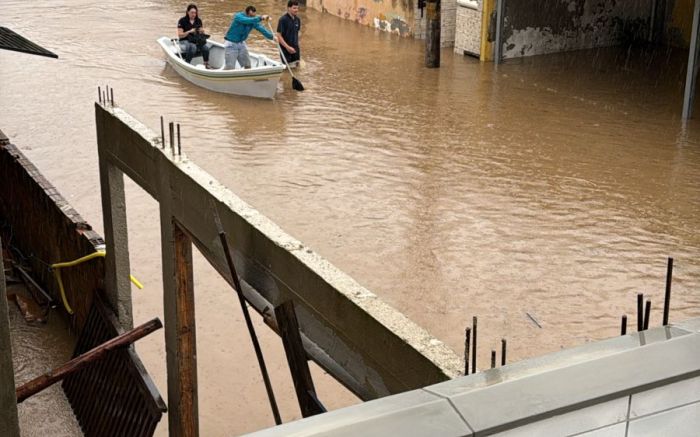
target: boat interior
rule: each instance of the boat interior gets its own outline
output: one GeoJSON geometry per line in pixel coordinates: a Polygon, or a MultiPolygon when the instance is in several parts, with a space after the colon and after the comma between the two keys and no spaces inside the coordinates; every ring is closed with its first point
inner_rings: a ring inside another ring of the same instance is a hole
{"type": "MultiPolygon", "coordinates": [[[[224,47],[219,44],[206,43],[209,48],[209,66],[215,70],[226,70],[225,65],[225,59],[224,55],[225,51],[224,47]]],[[[255,68],[278,65],[268,58],[249,52],[251,63],[251,68],[255,68]]],[[[191,61],[191,65],[200,69],[205,69],[201,52],[198,51],[191,61]]],[[[173,54],[177,57],[182,57],[177,40],[171,40],[172,45],[170,48],[173,54]]],[[[242,68],[237,61],[234,69],[240,69],[242,68]]]]}

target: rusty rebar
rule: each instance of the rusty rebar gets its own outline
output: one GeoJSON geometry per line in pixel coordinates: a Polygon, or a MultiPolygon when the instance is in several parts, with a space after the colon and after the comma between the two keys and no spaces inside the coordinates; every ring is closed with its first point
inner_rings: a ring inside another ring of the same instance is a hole
{"type": "Polygon", "coordinates": [[[621,334],[622,336],[626,335],[627,331],[627,315],[623,315],[621,319],[621,334]]]}
{"type": "Polygon", "coordinates": [[[637,296],[637,330],[638,332],[643,330],[643,323],[644,319],[643,310],[643,302],[644,298],[642,293],[638,293],[637,296]]]}
{"type": "Polygon", "coordinates": [[[668,257],[666,281],[665,296],[663,314],[663,320],[662,325],[664,326],[668,325],[669,321],[670,302],[671,296],[672,275],[673,269],[673,257],[668,257]]]}
{"type": "Polygon", "coordinates": [[[468,326],[465,330],[465,338],[464,359],[465,363],[464,372],[465,375],[469,375],[469,362],[470,346],[471,334],[471,330],[468,326]]]}
{"type": "Polygon", "coordinates": [[[178,156],[181,156],[181,140],[180,125],[178,122],[177,127],[177,144],[178,156]]]}
{"type": "Polygon", "coordinates": [[[472,334],[473,338],[472,345],[472,373],[476,373],[477,365],[477,318],[475,315],[473,318],[472,334]]]}
{"type": "Polygon", "coordinates": [[[650,314],[651,308],[651,301],[647,299],[646,303],[644,320],[643,329],[646,330],[648,329],[649,325],[650,314]]]}
{"type": "Polygon", "coordinates": [[[502,339],[501,342],[502,343],[501,346],[502,346],[501,351],[501,366],[505,365],[506,364],[506,360],[507,344],[506,339],[502,339]]]}

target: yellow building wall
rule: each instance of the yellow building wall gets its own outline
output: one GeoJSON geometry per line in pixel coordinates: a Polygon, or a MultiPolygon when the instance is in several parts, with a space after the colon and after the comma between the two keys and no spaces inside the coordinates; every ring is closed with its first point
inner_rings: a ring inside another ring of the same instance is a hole
{"type": "Polygon", "coordinates": [[[413,35],[415,23],[414,12],[416,0],[307,0],[307,6],[348,20],[352,20],[358,23],[405,36],[413,35]]]}

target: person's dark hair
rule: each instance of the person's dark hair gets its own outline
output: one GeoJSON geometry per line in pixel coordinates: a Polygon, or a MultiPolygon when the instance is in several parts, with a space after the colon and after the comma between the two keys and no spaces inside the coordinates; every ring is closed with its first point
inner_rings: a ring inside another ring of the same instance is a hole
{"type": "Polygon", "coordinates": [[[251,6],[247,6],[245,10],[245,13],[248,14],[251,12],[256,12],[256,8],[254,6],[250,5],[251,6]]]}
{"type": "Polygon", "coordinates": [[[188,5],[186,9],[186,15],[188,14],[191,9],[195,9],[195,10],[197,13],[197,18],[198,16],[198,9],[196,5],[197,4],[192,3],[188,5]]]}
{"type": "Polygon", "coordinates": [[[287,4],[288,9],[289,8],[293,6],[299,6],[299,1],[297,0],[289,0],[287,4]]]}

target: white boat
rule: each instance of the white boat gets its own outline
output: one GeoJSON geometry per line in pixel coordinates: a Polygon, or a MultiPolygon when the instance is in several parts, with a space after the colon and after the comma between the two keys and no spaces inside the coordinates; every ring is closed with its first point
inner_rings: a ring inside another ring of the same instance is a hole
{"type": "Polygon", "coordinates": [[[237,63],[234,69],[225,69],[224,50],[223,44],[208,39],[210,69],[205,68],[201,55],[193,58],[191,63],[187,63],[181,55],[178,42],[168,37],[161,37],[157,41],[165,53],[169,64],[183,77],[189,81],[201,87],[214,91],[232,94],[270,99],[274,98],[281,75],[285,69],[285,65],[262,54],[250,52],[251,69],[244,69],[237,63]]]}

